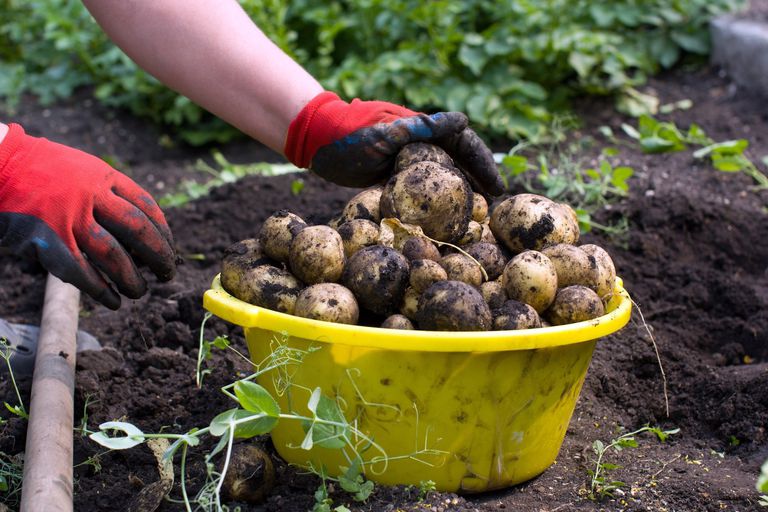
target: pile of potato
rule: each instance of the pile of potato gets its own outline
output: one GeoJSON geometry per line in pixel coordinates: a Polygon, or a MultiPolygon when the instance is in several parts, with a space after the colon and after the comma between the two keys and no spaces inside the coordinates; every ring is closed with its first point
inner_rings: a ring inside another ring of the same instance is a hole
{"type": "Polygon", "coordinates": [[[613,292],[616,271],[608,252],[595,245],[578,245],[579,229],[575,212],[568,206],[535,194],[521,194],[504,199],[490,213],[486,198],[472,191],[470,184],[441,148],[418,142],[405,147],[398,156],[395,172],[386,184],[364,190],[351,199],[339,216],[327,225],[310,225],[289,211],[277,211],[265,221],[257,239],[242,240],[227,249],[222,263],[221,282],[225,290],[248,303],[297,316],[339,323],[380,326],[386,328],[455,331],[526,329],[588,320],[604,315],[604,307],[613,292]]]}

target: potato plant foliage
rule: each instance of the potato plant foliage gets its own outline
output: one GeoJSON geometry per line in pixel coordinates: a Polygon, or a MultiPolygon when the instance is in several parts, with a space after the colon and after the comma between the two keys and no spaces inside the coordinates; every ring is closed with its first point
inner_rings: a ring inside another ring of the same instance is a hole
{"type": "MultiPolygon", "coordinates": [[[[268,0],[239,0],[246,12],[277,44],[310,70],[326,87],[348,98],[359,96],[403,103],[420,110],[455,110],[467,112],[476,127],[487,133],[513,137],[534,135],[543,129],[553,112],[562,111],[574,94],[618,94],[624,106],[647,76],[676,63],[686,54],[705,55],[709,49],[707,24],[712,15],[739,7],[743,0],[621,0],[612,2],[553,0],[548,2],[525,1],[495,2],[484,0],[418,2],[414,0],[351,0],[343,2],[268,0]]],[[[0,95],[12,107],[26,91],[46,102],[71,95],[76,87],[89,84],[100,101],[175,128],[181,138],[193,144],[227,140],[237,133],[139,69],[107,39],[80,2],[61,0],[3,0],[0,36],[0,95]]]]}

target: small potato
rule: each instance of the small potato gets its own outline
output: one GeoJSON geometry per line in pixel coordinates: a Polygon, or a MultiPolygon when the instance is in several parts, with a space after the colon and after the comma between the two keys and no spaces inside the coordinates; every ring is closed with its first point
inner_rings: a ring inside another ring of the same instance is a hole
{"type": "Polygon", "coordinates": [[[545,314],[546,317],[552,325],[561,325],[594,319],[604,314],[604,307],[599,295],[588,287],[576,285],[559,289],[558,291],[555,300],[545,314]]]}
{"type": "Polygon", "coordinates": [[[486,331],[491,328],[492,320],[490,309],[477,289],[463,282],[447,280],[435,283],[424,292],[419,301],[419,306],[417,314],[417,323],[420,329],[442,331],[486,331]]]}
{"type": "Polygon", "coordinates": [[[467,230],[457,242],[458,245],[463,247],[464,246],[480,241],[482,237],[482,225],[474,220],[470,220],[467,230]]]}
{"type": "Polygon", "coordinates": [[[472,203],[472,193],[468,180],[457,170],[448,168],[434,162],[425,161],[413,164],[391,177],[382,191],[380,208],[382,217],[395,217],[405,223],[419,226],[429,238],[447,242],[456,242],[467,230],[471,215],[472,203]]]}
{"type": "Polygon", "coordinates": [[[236,288],[229,288],[222,282],[225,290],[241,300],[265,308],[284,313],[293,314],[297,297],[304,286],[289,272],[269,265],[259,265],[244,272],[236,288]]]}
{"type": "Polygon", "coordinates": [[[485,270],[489,280],[495,280],[501,275],[507,262],[506,258],[498,245],[485,242],[476,242],[465,247],[464,250],[479,262],[485,270]]]}
{"type": "Polygon", "coordinates": [[[480,241],[494,244],[498,245],[498,242],[492,232],[490,225],[490,218],[486,217],[485,221],[481,223],[482,230],[481,237],[480,241]]]}
{"type": "Polygon", "coordinates": [[[529,304],[540,314],[548,308],[553,301],[557,291],[557,274],[554,266],[547,256],[537,251],[528,250],[521,253],[511,259],[507,264],[502,274],[502,282],[509,298],[515,300],[529,304]]]}
{"type": "Polygon", "coordinates": [[[359,317],[359,309],[358,304],[352,292],[344,286],[334,283],[321,283],[307,287],[298,295],[295,305],[294,315],[301,317],[331,322],[355,325],[359,317]]]}
{"type": "Polygon", "coordinates": [[[383,328],[393,329],[410,330],[414,330],[414,326],[412,322],[405,316],[400,314],[393,314],[385,319],[381,326],[383,328]]]}
{"type": "Polygon", "coordinates": [[[479,289],[484,299],[492,311],[500,306],[509,299],[502,284],[499,280],[494,280],[482,283],[479,289]]]}
{"type": "Polygon", "coordinates": [[[282,263],[287,263],[289,258],[289,250],[291,242],[296,235],[307,226],[306,222],[299,216],[286,210],[279,210],[266,219],[261,228],[259,236],[259,241],[264,253],[268,256],[282,263]]]}
{"type": "Polygon", "coordinates": [[[459,281],[466,283],[477,288],[481,285],[484,279],[482,272],[478,263],[474,261],[466,255],[459,253],[453,253],[443,256],[441,264],[447,274],[448,280],[459,281]]]}
{"type": "Polygon", "coordinates": [[[289,262],[291,270],[299,279],[308,284],[315,284],[323,282],[336,282],[340,278],[346,261],[343,243],[340,234],[328,226],[318,225],[306,227],[296,235],[291,243],[289,253],[289,262]]]}
{"type": "Polygon", "coordinates": [[[435,162],[447,167],[453,167],[454,163],[450,156],[441,148],[431,144],[419,142],[406,144],[400,151],[397,157],[395,165],[395,172],[399,172],[404,169],[415,163],[426,161],[435,162]]]}
{"type": "Polygon", "coordinates": [[[559,243],[575,244],[578,239],[578,231],[573,232],[573,219],[570,213],[559,204],[543,196],[532,194],[519,194],[506,199],[496,206],[491,214],[490,227],[494,236],[504,244],[512,253],[518,253],[526,249],[538,250],[547,245],[559,243]]]}
{"type": "Polygon", "coordinates": [[[363,219],[353,219],[342,224],[337,230],[342,239],[345,257],[348,258],[364,247],[378,244],[380,231],[379,226],[375,223],[369,220],[363,219]]]}
{"type": "Polygon", "coordinates": [[[429,259],[412,260],[409,281],[411,286],[417,291],[421,293],[435,282],[448,279],[447,271],[441,265],[434,261],[429,259]]]}
{"type": "Polygon", "coordinates": [[[408,284],[410,268],[408,260],[400,253],[391,248],[379,245],[374,245],[362,249],[355,253],[348,261],[344,268],[341,279],[342,283],[354,293],[361,307],[379,315],[388,315],[399,307],[408,284]]]}
{"type": "Polygon", "coordinates": [[[580,285],[587,286],[594,289],[597,285],[598,273],[597,265],[594,258],[590,258],[586,252],[575,246],[568,244],[555,244],[546,247],[541,250],[552,262],[556,270],[558,282],[558,287],[562,288],[573,285],[580,285]]]}
{"type": "Polygon", "coordinates": [[[471,216],[474,221],[481,223],[485,220],[488,214],[488,204],[485,198],[481,194],[474,192],[473,197],[472,214],[471,216]]]}
{"type": "Polygon", "coordinates": [[[608,252],[598,245],[592,244],[588,244],[578,247],[594,259],[597,267],[597,277],[594,289],[604,302],[613,294],[616,277],[616,272],[614,264],[608,252]]]}
{"type": "Polygon", "coordinates": [[[541,327],[541,321],[539,316],[535,309],[528,304],[513,300],[508,300],[499,308],[492,311],[494,317],[493,326],[493,330],[517,330],[537,328],[541,327]]]}
{"type": "Polygon", "coordinates": [[[247,270],[262,265],[278,265],[275,261],[264,255],[262,250],[261,245],[257,239],[247,239],[235,243],[226,249],[222,261],[220,280],[225,290],[237,297],[233,290],[240,290],[243,276],[247,270]]]}
{"type": "Polygon", "coordinates": [[[380,202],[383,186],[379,185],[363,190],[349,200],[343,209],[340,218],[339,225],[350,220],[357,219],[367,219],[377,224],[381,221],[380,206],[380,202]]]}
{"type": "Polygon", "coordinates": [[[415,320],[418,309],[421,292],[420,292],[409,286],[406,290],[403,297],[399,310],[402,315],[413,321],[415,320]]]}
{"type": "Polygon", "coordinates": [[[429,259],[439,263],[442,258],[440,252],[433,242],[421,236],[417,236],[407,239],[404,243],[402,249],[402,254],[410,261],[422,259],[429,259]]]}

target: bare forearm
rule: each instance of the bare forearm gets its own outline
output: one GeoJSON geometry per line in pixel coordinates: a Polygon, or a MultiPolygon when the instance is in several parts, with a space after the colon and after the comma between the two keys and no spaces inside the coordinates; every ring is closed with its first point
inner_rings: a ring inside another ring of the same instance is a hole
{"type": "Polygon", "coordinates": [[[276,151],[282,152],[288,126],[304,105],[323,89],[318,82],[267,38],[253,23],[235,0],[220,0],[216,2],[196,0],[83,0],[85,5],[112,40],[143,68],[167,85],[276,151]]]}

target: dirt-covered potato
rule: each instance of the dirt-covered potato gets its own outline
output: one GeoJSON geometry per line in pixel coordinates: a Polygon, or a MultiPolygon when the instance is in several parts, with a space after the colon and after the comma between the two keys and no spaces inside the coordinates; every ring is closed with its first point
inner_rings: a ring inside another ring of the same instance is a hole
{"type": "Polygon", "coordinates": [[[378,244],[380,231],[378,224],[366,219],[353,219],[342,224],[337,230],[342,240],[346,258],[350,257],[359,250],[365,247],[378,244]]]}
{"type": "Polygon", "coordinates": [[[485,220],[488,215],[488,204],[485,198],[479,193],[475,192],[473,195],[472,213],[471,216],[472,220],[481,223],[485,220]]]}
{"type": "Polygon", "coordinates": [[[261,228],[259,235],[259,239],[263,252],[268,256],[282,263],[287,263],[289,258],[289,250],[291,242],[296,235],[307,226],[306,222],[299,216],[286,210],[279,210],[266,219],[261,228]]]}
{"type": "Polygon", "coordinates": [[[453,167],[454,163],[450,156],[440,147],[426,143],[416,142],[408,144],[401,149],[397,157],[395,167],[395,172],[399,172],[413,164],[424,161],[435,162],[447,167],[453,167]]]}
{"type": "Polygon", "coordinates": [[[480,241],[494,244],[498,245],[498,242],[495,237],[490,227],[490,218],[487,216],[485,221],[481,223],[482,230],[481,237],[480,241]]]}
{"type": "Polygon", "coordinates": [[[402,315],[413,321],[415,321],[418,309],[421,293],[412,287],[410,285],[406,290],[403,296],[399,310],[402,315]]]}
{"type": "Polygon", "coordinates": [[[464,254],[456,252],[448,254],[442,257],[441,265],[445,270],[447,274],[448,280],[459,281],[463,282],[477,288],[481,285],[484,280],[479,264],[464,254]]]}
{"type": "Polygon", "coordinates": [[[303,287],[302,283],[288,271],[269,265],[259,265],[245,270],[238,281],[226,284],[222,280],[222,285],[226,291],[243,301],[279,312],[293,314],[297,297],[303,287]]]}
{"type": "Polygon", "coordinates": [[[604,314],[604,307],[602,301],[596,292],[585,286],[575,285],[559,289],[557,293],[554,301],[545,314],[548,321],[553,325],[561,325],[594,319],[604,314]]]}
{"type": "Polygon", "coordinates": [[[561,205],[543,196],[532,194],[519,194],[506,199],[496,206],[491,214],[490,227],[496,239],[500,241],[513,253],[518,253],[528,249],[539,250],[544,246],[560,243],[575,244],[578,239],[578,230],[574,233],[573,226],[574,219],[567,209],[561,205]]]}
{"type": "Polygon", "coordinates": [[[448,168],[434,162],[419,162],[408,167],[391,177],[385,186],[382,194],[380,207],[382,217],[395,217],[405,223],[420,226],[426,235],[434,239],[447,242],[455,242],[467,231],[472,209],[472,192],[466,178],[457,170],[448,168]]]}
{"type": "Polygon", "coordinates": [[[414,326],[412,322],[405,316],[401,314],[393,314],[386,318],[381,325],[382,328],[395,329],[410,330],[414,330],[414,326]]]}
{"type": "Polygon", "coordinates": [[[596,289],[598,274],[597,265],[594,258],[590,258],[588,254],[578,247],[568,244],[555,244],[544,248],[540,251],[547,256],[555,267],[558,281],[558,287],[562,288],[573,285],[581,285],[596,289]]]}
{"type": "Polygon", "coordinates": [[[343,242],[339,233],[328,226],[318,225],[306,227],[296,235],[291,243],[289,253],[289,265],[296,277],[308,284],[315,284],[323,282],[336,282],[341,276],[346,259],[344,253],[343,242]]]}
{"type": "Polygon", "coordinates": [[[380,202],[383,186],[378,185],[366,189],[353,196],[347,203],[343,209],[339,219],[338,226],[352,219],[366,219],[378,224],[382,218],[380,212],[380,202]]]}
{"type": "Polygon", "coordinates": [[[597,273],[596,286],[593,288],[601,298],[605,301],[612,295],[616,278],[616,272],[614,264],[608,252],[599,246],[594,244],[586,244],[578,247],[596,261],[597,273]]]}
{"type": "Polygon", "coordinates": [[[373,245],[360,250],[349,259],[343,270],[341,282],[355,294],[361,307],[380,315],[385,315],[395,311],[399,307],[408,284],[410,267],[408,261],[403,255],[391,248],[379,245],[373,245]]]}
{"type": "Polygon", "coordinates": [[[473,287],[463,282],[449,280],[435,283],[424,292],[419,301],[419,306],[416,319],[420,329],[442,331],[486,331],[490,329],[492,324],[492,318],[490,310],[479,291],[473,287]]]}
{"type": "Polygon", "coordinates": [[[479,289],[485,301],[488,303],[489,307],[492,311],[500,306],[508,300],[507,293],[499,279],[482,283],[479,289]]]}
{"type": "Polygon", "coordinates": [[[220,280],[224,289],[233,295],[238,296],[231,290],[237,290],[241,287],[240,283],[246,271],[252,268],[262,265],[276,265],[277,263],[263,254],[260,242],[256,239],[247,239],[235,243],[226,249],[222,260],[220,280]]]}
{"type": "Polygon", "coordinates": [[[495,280],[501,275],[507,262],[506,258],[498,245],[480,241],[464,247],[465,251],[479,262],[485,270],[489,280],[495,280]]]}
{"type": "Polygon", "coordinates": [[[463,247],[464,246],[480,241],[482,237],[482,233],[483,229],[481,223],[471,220],[468,225],[467,230],[457,242],[458,245],[463,247]]]}
{"type": "Polygon", "coordinates": [[[506,265],[502,274],[502,282],[509,298],[515,300],[529,304],[540,314],[551,304],[557,291],[557,274],[554,266],[547,256],[537,251],[528,250],[521,253],[512,258],[506,265]]]}
{"type": "Polygon", "coordinates": [[[402,254],[410,261],[422,259],[429,259],[439,263],[441,261],[442,257],[439,250],[435,244],[426,238],[419,236],[408,238],[404,243],[402,249],[402,254]]]}
{"type": "Polygon", "coordinates": [[[301,317],[331,322],[355,325],[359,317],[359,309],[357,301],[351,291],[342,285],[334,283],[322,283],[309,286],[301,291],[298,296],[295,305],[294,315],[301,317]]]}
{"type": "Polygon", "coordinates": [[[502,306],[492,311],[493,317],[493,330],[512,330],[537,328],[541,327],[541,321],[539,315],[533,307],[525,303],[513,300],[507,300],[502,306]]]}
{"type": "Polygon", "coordinates": [[[441,265],[434,261],[429,259],[411,260],[410,278],[409,281],[411,286],[418,292],[422,292],[435,282],[448,279],[447,271],[441,265]]]}

